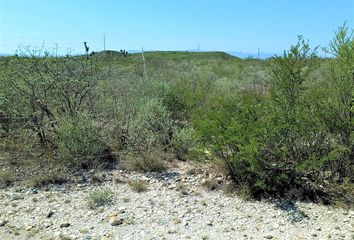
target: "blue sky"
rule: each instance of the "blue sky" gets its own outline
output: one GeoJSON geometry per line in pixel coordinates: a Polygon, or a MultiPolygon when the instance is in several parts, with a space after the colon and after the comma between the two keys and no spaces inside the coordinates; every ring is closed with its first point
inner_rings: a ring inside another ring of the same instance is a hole
{"type": "Polygon", "coordinates": [[[256,52],[259,46],[263,52],[279,53],[289,48],[290,44],[295,43],[299,34],[303,35],[310,40],[311,45],[327,45],[336,29],[346,21],[352,29],[354,25],[354,0],[0,0],[0,52],[13,53],[20,44],[26,45],[39,46],[44,42],[48,48],[54,48],[57,43],[60,51],[66,51],[69,47],[75,52],[83,52],[83,41],[87,41],[92,50],[103,50],[103,36],[106,35],[106,49],[137,49],[141,48],[155,50],[182,50],[195,49],[200,45],[201,50],[210,50],[256,52]]]}

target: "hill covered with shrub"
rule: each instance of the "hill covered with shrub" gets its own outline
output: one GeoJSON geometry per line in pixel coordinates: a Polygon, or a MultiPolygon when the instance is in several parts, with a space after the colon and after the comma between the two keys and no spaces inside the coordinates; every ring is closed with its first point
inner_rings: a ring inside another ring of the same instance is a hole
{"type": "Polygon", "coordinates": [[[320,59],[313,48],[302,37],[281,56],[265,60],[253,59],[239,59],[222,52],[146,52],[142,55],[108,51],[82,56],[70,56],[56,57],[52,54],[38,50],[22,48],[17,56],[0,58],[0,142],[1,162],[0,184],[5,186],[17,179],[28,179],[42,171],[56,175],[47,177],[44,182],[60,182],[61,175],[84,169],[117,167],[143,171],[165,171],[170,159],[217,163],[233,181],[237,189],[257,198],[276,196],[331,202],[334,195],[351,203],[353,195],[353,177],[354,141],[353,137],[354,39],[350,30],[344,26],[338,29],[327,50],[334,58],[320,59]],[[18,166],[17,172],[13,166],[18,166]]]}

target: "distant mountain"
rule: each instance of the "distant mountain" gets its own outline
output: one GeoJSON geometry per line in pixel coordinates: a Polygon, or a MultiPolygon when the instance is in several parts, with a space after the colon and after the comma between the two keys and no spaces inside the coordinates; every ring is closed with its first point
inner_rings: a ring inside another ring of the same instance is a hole
{"type": "MultiPolygon", "coordinates": [[[[226,51],[227,54],[237,57],[242,58],[256,58],[258,57],[258,53],[247,52],[233,51],[226,51]]],[[[264,59],[272,57],[276,55],[282,55],[278,53],[272,53],[260,52],[260,56],[259,57],[260,59],[264,59]]],[[[198,52],[198,49],[189,49],[186,51],[175,51],[178,52],[198,52]]],[[[129,54],[130,53],[141,53],[141,50],[127,50],[129,54]]],[[[0,53],[0,57],[8,56],[12,56],[15,54],[4,53],[0,53]]],[[[146,52],[158,52],[160,51],[152,50],[143,50],[146,52]]],[[[210,51],[200,50],[200,52],[212,52],[210,51]]],[[[170,51],[165,51],[168,52],[170,51]]]]}
{"type": "Polygon", "coordinates": [[[12,56],[13,54],[4,53],[0,53],[0,56],[12,56]]]}
{"type": "MultiPolygon", "coordinates": [[[[258,57],[258,53],[247,52],[235,51],[224,51],[228,54],[236,57],[243,58],[250,58],[248,57],[256,58],[258,57]]],[[[260,56],[259,57],[260,59],[264,59],[272,57],[276,55],[282,55],[278,53],[274,53],[260,52],[260,56]]],[[[198,49],[188,49],[185,51],[181,50],[175,52],[198,52],[198,49]]],[[[127,50],[129,54],[130,53],[141,53],[141,50],[127,50]]],[[[149,50],[144,50],[144,52],[162,52],[164,51],[155,50],[151,50],[151,49],[149,50]]],[[[200,52],[214,52],[212,51],[200,50],[200,52]]],[[[165,51],[168,52],[170,51],[165,51]]]]}
{"type": "MultiPolygon", "coordinates": [[[[233,56],[235,56],[241,58],[258,58],[258,53],[246,52],[231,51],[227,51],[227,53],[233,56]]],[[[276,55],[281,55],[278,53],[272,53],[260,52],[259,57],[260,59],[264,59],[272,57],[276,55]]]]}

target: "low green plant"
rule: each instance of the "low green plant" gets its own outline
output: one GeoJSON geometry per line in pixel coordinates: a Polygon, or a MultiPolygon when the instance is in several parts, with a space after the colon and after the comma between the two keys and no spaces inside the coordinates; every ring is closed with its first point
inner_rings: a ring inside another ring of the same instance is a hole
{"type": "Polygon", "coordinates": [[[220,186],[217,181],[216,179],[212,178],[208,179],[206,179],[202,184],[202,186],[209,190],[210,191],[216,190],[220,188],[220,186]]]}
{"type": "Polygon", "coordinates": [[[148,172],[162,172],[166,170],[168,166],[167,165],[167,159],[164,159],[164,153],[159,151],[155,151],[153,152],[145,153],[144,156],[136,155],[128,155],[125,159],[121,161],[121,167],[129,171],[148,172]]]}
{"type": "Polygon", "coordinates": [[[62,184],[68,181],[67,176],[64,172],[62,172],[55,170],[47,170],[45,171],[44,171],[39,174],[37,174],[30,176],[28,180],[26,185],[28,185],[30,187],[36,187],[38,188],[45,187],[50,184],[62,184]]]}
{"type": "Polygon", "coordinates": [[[188,195],[190,194],[190,190],[189,189],[185,184],[181,183],[177,183],[176,186],[176,190],[178,191],[183,195],[188,195]]]}
{"type": "Polygon", "coordinates": [[[118,177],[114,179],[114,182],[118,184],[123,184],[127,183],[127,180],[123,178],[119,177],[118,177]]]}
{"type": "Polygon", "coordinates": [[[0,170],[0,188],[4,188],[10,186],[15,180],[15,178],[12,172],[5,170],[0,170]]]}
{"type": "Polygon", "coordinates": [[[114,193],[111,189],[107,187],[102,187],[104,188],[97,189],[90,192],[86,198],[87,205],[92,209],[98,207],[99,207],[112,203],[113,199],[114,193]]]}
{"type": "Polygon", "coordinates": [[[140,180],[132,180],[128,182],[129,187],[133,190],[132,191],[136,192],[138,193],[143,192],[148,190],[148,183],[146,181],[140,180]]]}

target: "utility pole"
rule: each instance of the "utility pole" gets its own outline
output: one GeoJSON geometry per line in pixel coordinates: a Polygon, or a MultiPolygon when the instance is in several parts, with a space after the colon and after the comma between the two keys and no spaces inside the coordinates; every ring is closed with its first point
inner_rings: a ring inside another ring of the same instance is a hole
{"type": "Polygon", "coordinates": [[[258,46],[258,60],[260,57],[260,48],[258,46]]]}
{"type": "Polygon", "coordinates": [[[200,51],[200,43],[198,46],[198,54],[200,51]]]}
{"type": "Polygon", "coordinates": [[[104,52],[106,49],[106,38],[104,33],[103,40],[104,52]]]}
{"type": "Polygon", "coordinates": [[[142,48],[142,57],[143,61],[144,71],[145,80],[147,80],[147,76],[146,63],[144,55],[144,51],[142,46],[141,50],[142,48]]]}
{"type": "Polygon", "coordinates": [[[58,43],[55,43],[55,54],[57,58],[58,56],[58,43]]]}

